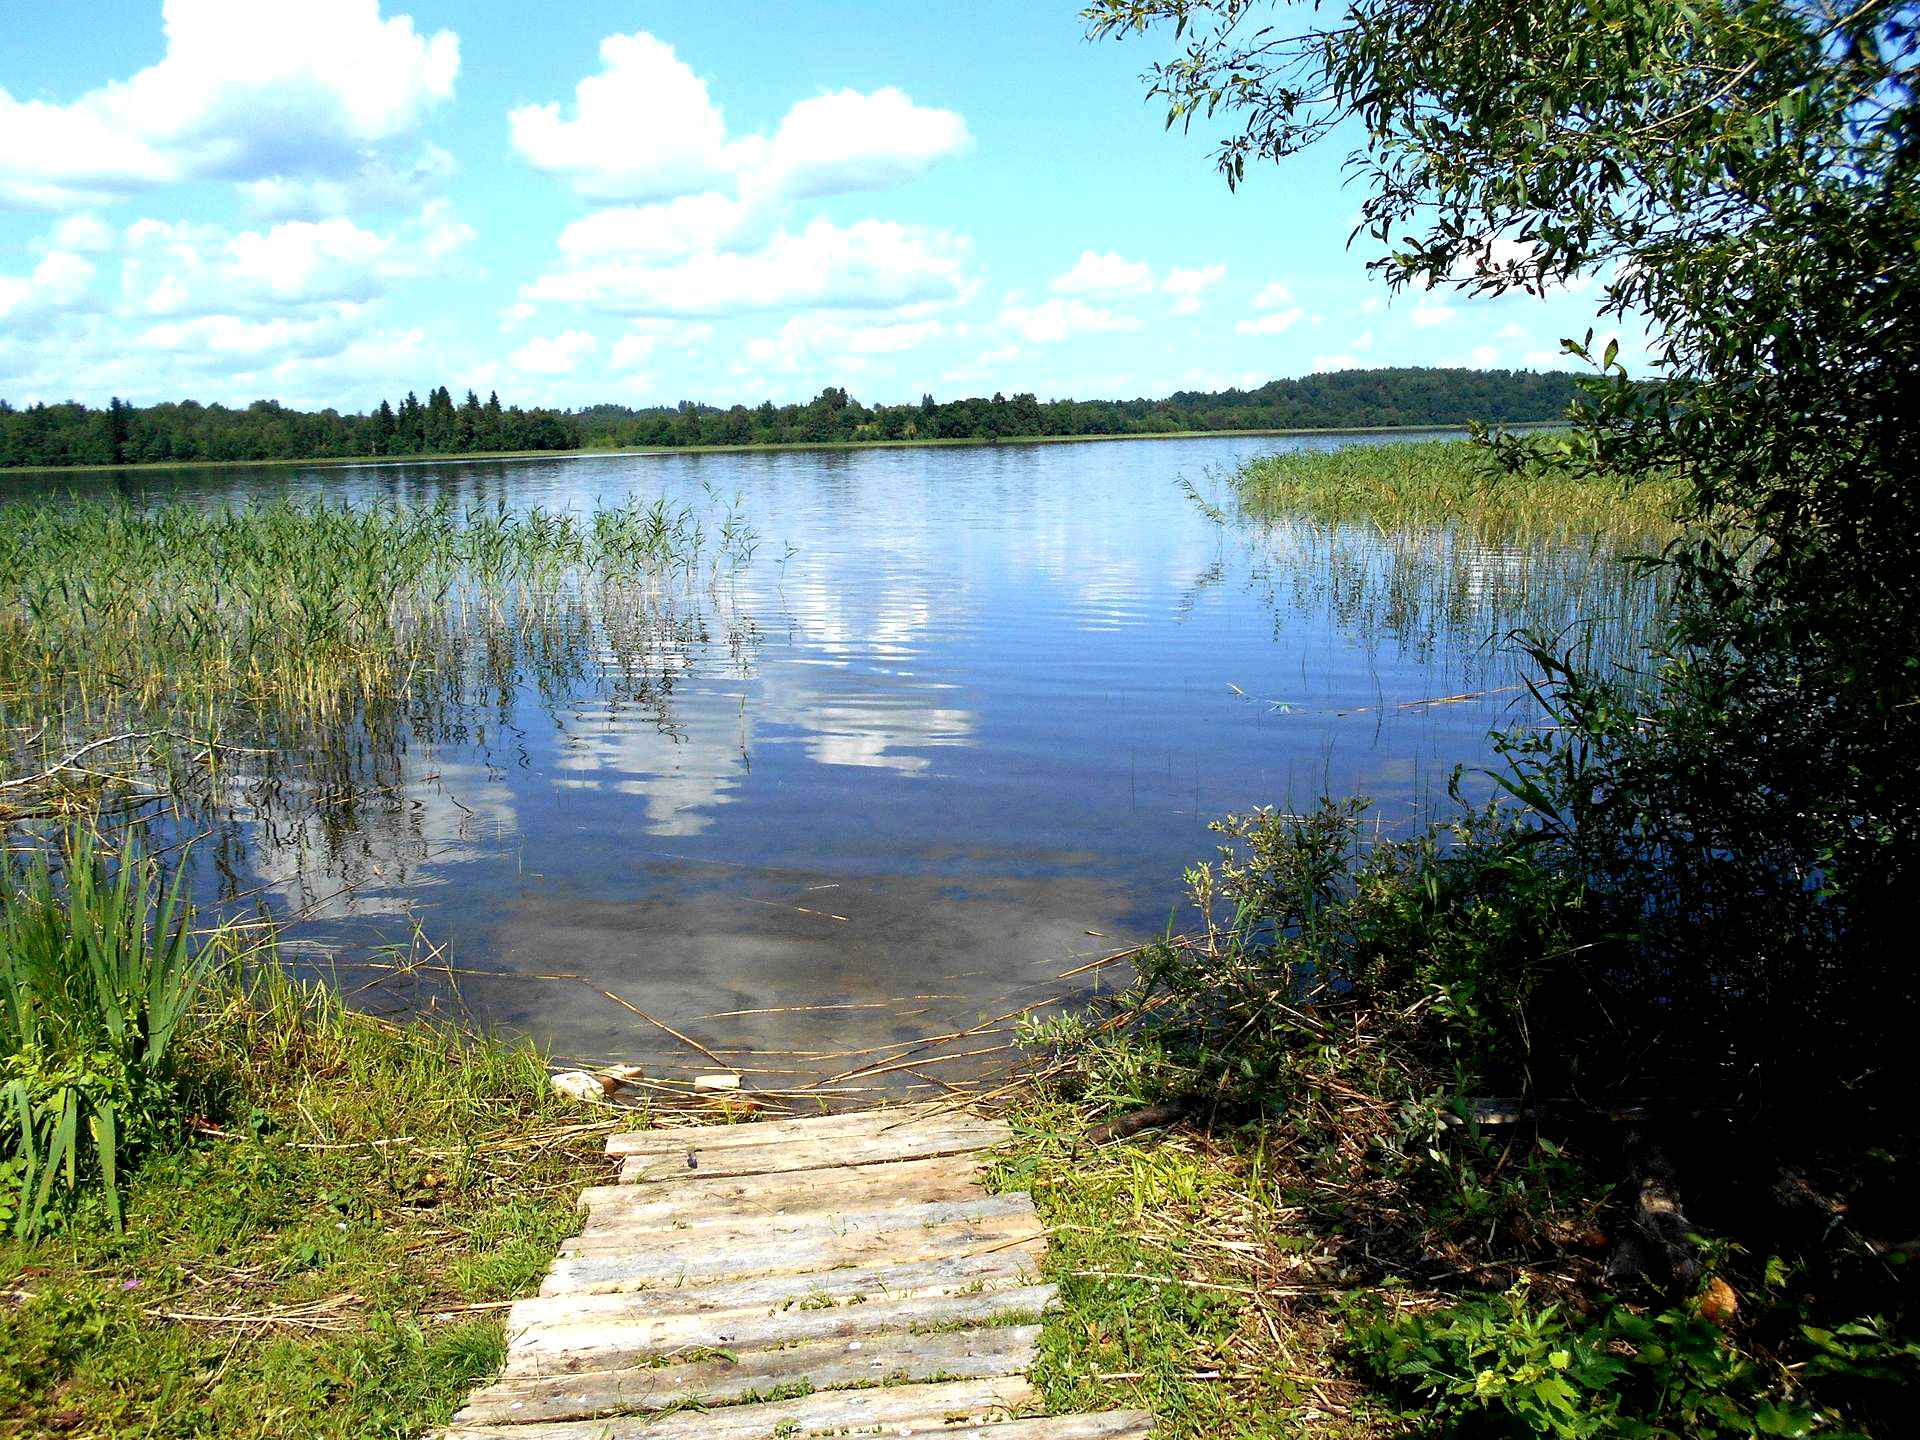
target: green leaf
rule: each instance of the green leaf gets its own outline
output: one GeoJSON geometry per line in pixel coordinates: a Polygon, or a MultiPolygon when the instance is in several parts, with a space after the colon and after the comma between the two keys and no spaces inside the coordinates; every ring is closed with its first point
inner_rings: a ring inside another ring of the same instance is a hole
{"type": "Polygon", "coordinates": [[[1753,1412],[1753,1424],[1760,1433],[1771,1436],[1802,1437],[1813,1433],[1815,1419],[1810,1413],[1765,1401],[1753,1412]]]}

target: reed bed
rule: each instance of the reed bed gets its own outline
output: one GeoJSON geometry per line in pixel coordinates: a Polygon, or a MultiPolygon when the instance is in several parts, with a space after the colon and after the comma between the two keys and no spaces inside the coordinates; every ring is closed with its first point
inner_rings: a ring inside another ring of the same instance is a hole
{"type": "Polygon", "coordinates": [[[1508,638],[1523,631],[1617,669],[1637,665],[1668,601],[1669,583],[1662,569],[1634,563],[1657,552],[1677,534],[1675,490],[1660,481],[1628,486],[1550,476],[1521,478],[1493,474],[1486,454],[1468,442],[1440,441],[1361,446],[1257,458],[1215,484],[1212,496],[1190,486],[1194,503],[1251,551],[1247,571],[1281,628],[1300,615],[1330,614],[1345,634],[1442,662],[1463,689],[1507,685],[1519,681],[1524,667],[1508,638]]]}
{"type": "Polygon", "coordinates": [[[749,560],[759,540],[734,505],[716,516],[659,500],[575,513],[285,502],[233,510],[86,502],[0,505],[0,811],[16,816],[96,803],[112,787],[168,795],[230,748],[288,751],[315,737],[398,723],[373,712],[385,705],[428,720],[476,696],[499,695],[530,673],[551,691],[595,666],[616,671],[635,690],[649,654],[672,642],[679,601],[749,560]]]}
{"type": "Polygon", "coordinates": [[[1264,457],[1247,463],[1231,477],[1235,501],[1246,519],[1269,522],[1301,517],[1325,524],[1361,524],[1385,533],[1447,526],[1464,540],[1483,545],[1507,546],[1538,541],[1568,543],[1601,536],[1618,547],[1656,548],[1673,535],[1678,490],[1663,481],[1649,480],[1628,485],[1582,480],[1551,474],[1523,477],[1495,473],[1484,450],[1462,440],[1348,446],[1325,452],[1300,452],[1264,457]]]}

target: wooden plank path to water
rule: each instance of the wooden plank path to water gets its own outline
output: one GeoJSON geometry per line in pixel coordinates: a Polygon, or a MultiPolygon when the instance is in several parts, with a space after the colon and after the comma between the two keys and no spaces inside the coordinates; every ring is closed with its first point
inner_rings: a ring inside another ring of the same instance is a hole
{"type": "Polygon", "coordinates": [[[1054,1287],[1037,1279],[1047,1235],[1027,1194],[989,1195],[981,1183],[985,1151],[1009,1137],[1003,1123],[922,1105],[765,1123],[614,1134],[607,1149],[622,1160],[618,1184],[587,1189],[583,1232],[563,1245],[538,1294],[509,1310],[507,1357],[500,1378],[474,1392],[441,1435],[446,1440],[792,1440],[849,1433],[934,1434],[957,1440],[1141,1440],[1150,1418],[1137,1410],[1032,1418],[1038,1398],[1026,1378],[1054,1287]]]}

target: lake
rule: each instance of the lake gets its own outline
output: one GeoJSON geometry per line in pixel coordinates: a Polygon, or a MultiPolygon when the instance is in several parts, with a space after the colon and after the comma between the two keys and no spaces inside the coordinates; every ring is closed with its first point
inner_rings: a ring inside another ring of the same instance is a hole
{"type": "Polygon", "coordinates": [[[334,735],[325,749],[358,776],[346,798],[319,758],[239,764],[220,797],[220,823],[190,853],[202,899],[294,919],[286,949],[374,1008],[462,1007],[487,1023],[528,1031],[566,1056],[685,1070],[740,1063],[766,1088],[820,1078],[921,1036],[958,1029],[1090,983],[1057,976],[1182,921],[1182,867],[1213,852],[1208,822],[1231,809],[1308,805],[1321,793],[1370,795],[1381,834],[1405,829],[1444,800],[1453,769],[1487,764],[1489,729],[1531,721],[1513,660],[1491,637],[1597,617],[1617,644],[1645,625],[1652,597],[1607,546],[1474,545],[1440,527],[1388,536],[1366,528],[1219,524],[1187,491],[1222,494],[1224,473],[1253,455],[1379,439],[1239,438],[956,448],[648,455],[38,477],[32,488],[227,503],[286,494],[563,511],[660,496],[754,538],[644,615],[581,610],[485,689],[334,735]]]}

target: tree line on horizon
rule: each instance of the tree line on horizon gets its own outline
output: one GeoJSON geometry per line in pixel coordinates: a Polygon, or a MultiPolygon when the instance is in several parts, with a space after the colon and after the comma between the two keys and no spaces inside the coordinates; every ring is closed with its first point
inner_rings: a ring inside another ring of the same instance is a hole
{"type": "Polygon", "coordinates": [[[139,406],[115,398],[102,410],[75,401],[14,407],[0,398],[0,467],[57,466],[339,458],[647,447],[1002,439],[1276,429],[1333,429],[1543,421],[1563,417],[1575,394],[1575,377],[1565,372],[1408,368],[1340,371],[1272,382],[1252,390],[1181,391],[1160,399],[1040,401],[1031,393],[868,407],[837,386],[802,404],[717,407],[688,401],[669,407],[588,406],[576,411],[502,406],[496,392],[483,403],[472,389],[456,404],[447,386],[434,387],[423,404],[412,391],[397,405],[385,400],[365,414],[299,410],[265,399],[239,409],[188,401],[139,406]]]}

